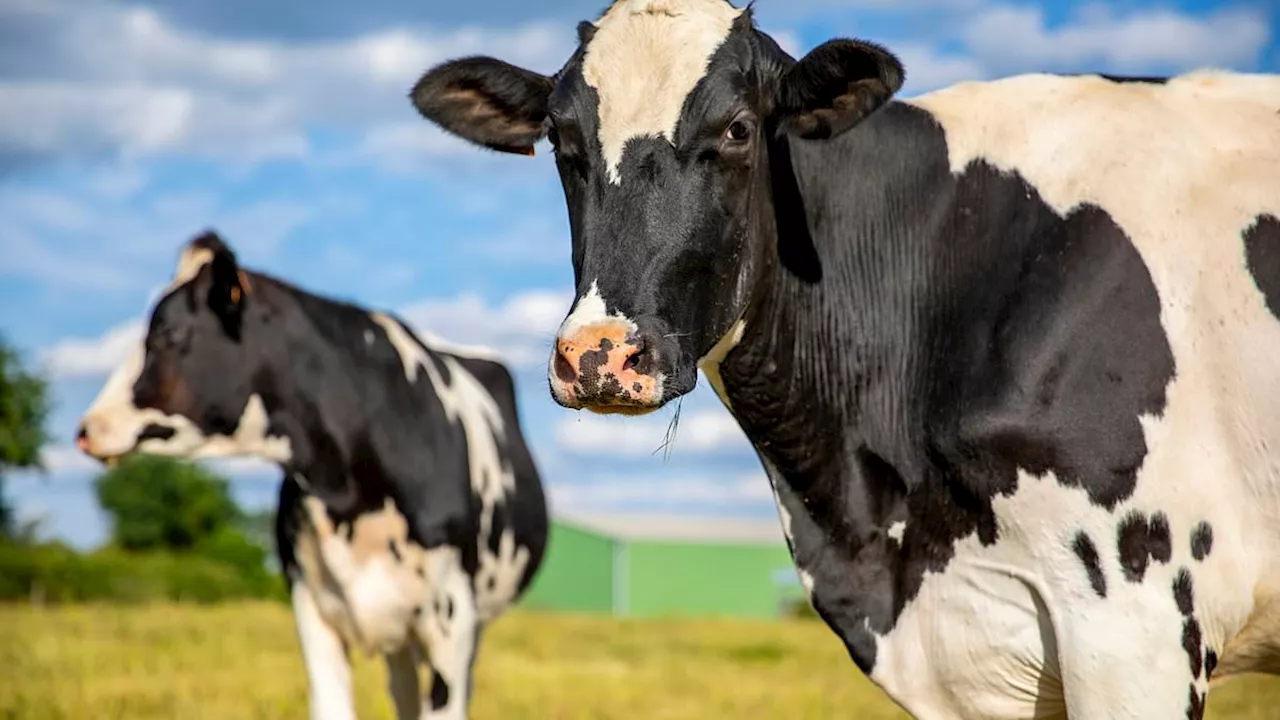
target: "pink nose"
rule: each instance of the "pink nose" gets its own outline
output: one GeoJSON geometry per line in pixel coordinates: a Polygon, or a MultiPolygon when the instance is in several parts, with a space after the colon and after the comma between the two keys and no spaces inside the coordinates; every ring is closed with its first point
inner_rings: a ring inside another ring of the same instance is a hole
{"type": "Polygon", "coordinates": [[[652,354],[643,339],[633,336],[626,324],[610,322],[588,326],[557,339],[550,381],[553,396],[561,405],[575,409],[588,409],[603,413],[641,414],[659,406],[661,390],[658,380],[651,372],[654,365],[652,354]]]}

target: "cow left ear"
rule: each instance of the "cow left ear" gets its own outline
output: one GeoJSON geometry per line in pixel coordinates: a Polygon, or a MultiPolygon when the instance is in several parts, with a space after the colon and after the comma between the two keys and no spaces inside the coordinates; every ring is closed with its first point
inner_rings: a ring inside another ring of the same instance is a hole
{"type": "Polygon", "coordinates": [[[805,139],[825,139],[835,137],[850,129],[884,105],[901,88],[905,73],[900,61],[889,51],[875,44],[856,40],[837,39],[829,41],[815,48],[788,69],[781,78],[774,108],[778,129],[805,139]]]}
{"type": "Polygon", "coordinates": [[[224,330],[233,340],[240,341],[244,310],[249,290],[246,276],[238,266],[235,256],[230,250],[224,247],[215,251],[211,264],[211,283],[207,298],[208,306],[220,320],[224,330]]]}

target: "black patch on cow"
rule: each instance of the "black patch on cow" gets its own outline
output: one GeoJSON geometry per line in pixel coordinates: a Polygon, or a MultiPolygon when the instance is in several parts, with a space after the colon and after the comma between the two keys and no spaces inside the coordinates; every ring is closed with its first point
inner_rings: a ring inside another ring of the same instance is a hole
{"type": "Polygon", "coordinates": [[[1151,515],[1148,530],[1148,550],[1152,559],[1166,565],[1172,558],[1172,535],[1167,516],[1162,512],[1157,512],[1151,515]]]}
{"type": "Polygon", "coordinates": [[[1191,552],[1194,559],[1198,561],[1202,561],[1208,556],[1212,549],[1213,541],[1213,531],[1211,525],[1205,521],[1201,521],[1194,527],[1191,537],[1191,552]]]}
{"type": "Polygon", "coordinates": [[[439,711],[449,703],[450,691],[445,679],[440,675],[439,671],[433,668],[432,673],[432,684],[430,696],[431,707],[433,711],[439,711]]]}
{"type": "MultiPolygon", "coordinates": [[[[584,397],[595,397],[605,392],[602,386],[602,376],[599,369],[608,362],[608,353],[603,346],[610,341],[606,339],[602,341],[600,349],[589,350],[581,354],[578,367],[579,386],[584,397]]],[[[618,384],[615,378],[613,383],[618,384]]]]}
{"type": "Polygon", "coordinates": [[[177,433],[173,428],[154,424],[147,424],[138,435],[137,440],[138,443],[148,440],[159,440],[164,441],[172,438],[177,433]]]}
{"type": "Polygon", "coordinates": [[[1134,583],[1142,581],[1149,563],[1150,553],[1149,539],[1150,533],[1149,523],[1145,515],[1139,511],[1131,511],[1120,522],[1117,532],[1117,541],[1120,566],[1126,579],[1134,583]]]}
{"type": "Polygon", "coordinates": [[[1187,710],[1187,720],[1203,720],[1206,707],[1206,699],[1205,694],[1198,689],[1194,682],[1189,687],[1189,702],[1187,710]]]}
{"type": "Polygon", "coordinates": [[[445,615],[446,620],[450,621],[454,618],[455,606],[454,601],[452,596],[446,596],[445,615]]]}
{"type": "Polygon", "coordinates": [[[1212,679],[1212,675],[1216,668],[1218,663],[1218,655],[1213,649],[1206,650],[1204,663],[1205,669],[1206,680],[1212,679]]]}
{"type": "Polygon", "coordinates": [[[1100,559],[1096,546],[1088,535],[1082,531],[1076,534],[1073,544],[1073,550],[1084,566],[1092,588],[1099,597],[1105,598],[1107,594],[1106,580],[1101,566],[1100,559]]]}
{"type": "Polygon", "coordinates": [[[1174,599],[1181,614],[1186,617],[1190,617],[1194,611],[1194,601],[1192,579],[1189,571],[1183,568],[1176,575],[1173,586],[1174,599]]]}
{"type": "Polygon", "coordinates": [[[1105,74],[1100,73],[1098,76],[1111,82],[1118,83],[1166,84],[1169,78],[1162,76],[1128,76],[1105,74]]]}
{"type": "Polygon", "coordinates": [[[1248,269],[1255,283],[1264,296],[1268,308],[1274,317],[1280,318],[1280,219],[1273,215],[1262,215],[1245,231],[1243,239],[1248,269]]]}
{"type": "MultiPolygon", "coordinates": [[[[774,196],[779,251],[810,237],[823,282],[814,285],[779,261],[755,287],[743,339],[723,360],[720,370],[733,412],[761,456],[791,517],[795,562],[814,577],[813,603],[865,673],[875,668],[876,634],[886,634],[918,591],[925,573],[946,571],[957,540],[974,534],[984,544],[997,538],[993,499],[1016,491],[1020,471],[1082,490],[1093,504],[1109,511],[1131,496],[1148,450],[1139,416],[1162,414],[1175,363],[1160,320],[1160,298],[1139,252],[1105,209],[1085,204],[1060,217],[1020,175],[977,161],[953,175],[942,130],[923,110],[893,102],[844,135],[824,142],[786,141],[770,149],[771,185],[796,188],[794,195],[774,196]],[[907,521],[901,544],[889,542],[883,531],[894,519],[907,521]],[[860,447],[880,462],[862,463],[860,447]]],[[[1119,549],[1127,578],[1143,575],[1153,554],[1163,559],[1165,525],[1134,517],[1119,549]]]]}
{"type": "Polygon", "coordinates": [[[394,539],[388,538],[388,550],[396,562],[400,563],[404,561],[394,539]]]}
{"type": "Polygon", "coordinates": [[[1201,629],[1197,619],[1193,616],[1185,618],[1182,639],[1183,647],[1187,654],[1189,659],[1192,676],[1198,679],[1201,675],[1203,668],[1203,649],[1201,629]]]}

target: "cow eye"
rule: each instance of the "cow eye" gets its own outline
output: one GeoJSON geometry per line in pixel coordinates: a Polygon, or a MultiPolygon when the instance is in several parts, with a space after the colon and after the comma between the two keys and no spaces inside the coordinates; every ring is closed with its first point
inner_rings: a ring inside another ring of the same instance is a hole
{"type": "Polygon", "coordinates": [[[731,142],[740,143],[747,141],[751,137],[752,127],[748,120],[740,119],[732,121],[725,132],[725,138],[731,142]]]}

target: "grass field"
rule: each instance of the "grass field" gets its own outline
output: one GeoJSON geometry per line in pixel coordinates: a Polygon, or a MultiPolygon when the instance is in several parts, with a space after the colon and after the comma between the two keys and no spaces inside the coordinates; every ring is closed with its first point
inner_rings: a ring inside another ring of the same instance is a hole
{"type": "MultiPolygon", "coordinates": [[[[491,627],[481,648],[473,718],[656,720],[767,718],[861,718],[872,720],[907,717],[857,672],[832,634],[817,622],[669,621],[621,621],[602,618],[512,613],[491,627]]],[[[48,609],[0,605],[0,720],[96,720],[115,719],[252,720],[306,718],[305,680],[288,607],[275,604],[251,603],[206,607],[167,605],[128,608],[84,606],[48,609]]],[[[1210,718],[1280,718],[1280,680],[1247,677],[1213,693],[1210,718]]],[[[385,674],[381,663],[357,657],[356,690],[362,720],[394,717],[383,690],[385,674]]]]}

